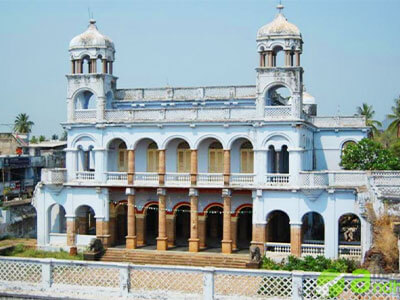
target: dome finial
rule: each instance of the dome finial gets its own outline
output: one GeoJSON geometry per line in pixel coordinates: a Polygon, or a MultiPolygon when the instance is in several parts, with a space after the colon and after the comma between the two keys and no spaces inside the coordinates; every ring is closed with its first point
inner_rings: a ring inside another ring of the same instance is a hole
{"type": "Polygon", "coordinates": [[[281,13],[284,8],[284,6],[282,4],[282,0],[280,0],[279,3],[276,8],[278,9],[279,13],[281,13]]]}

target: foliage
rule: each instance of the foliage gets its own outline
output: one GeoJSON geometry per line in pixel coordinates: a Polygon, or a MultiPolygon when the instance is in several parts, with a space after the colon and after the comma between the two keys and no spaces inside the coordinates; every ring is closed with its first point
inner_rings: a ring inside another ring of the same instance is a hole
{"type": "Polygon", "coordinates": [[[388,128],[388,130],[393,131],[397,130],[397,137],[400,138],[400,96],[396,99],[394,99],[395,105],[391,107],[392,113],[393,114],[388,114],[387,117],[390,120],[392,120],[388,128]]]}
{"type": "Polygon", "coordinates": [[[24,257],[39,258],[51,258],[60,259],[79,260],[83,260],[83,255],[78,253],[78,255],[74,256],[69,255],[69,253],[60,249],[60,251],[58,252],[45,251],[27,247],[25,245],[21,244],[16,244],[13,249],[5,253],[6,256],[24,257]]]}
{"type": "Polygon", "coordinates": [[[35,144],[39,143],[38,142],[38,139],[34,136],[33,135],[30,141],[30,143],[35,144]]]}
{"type": "Polygon", "coordinates": [[[340,165],[349,170],[400,170],[400,159],[394,155],[391,151],[383,148],[381,144],[372,140],[364,138],[360,142],[348,145],[343,151],[340,165]]]}
{"type": "Polygon", "coordinates": [[[47,140],[46,139],[45,136],[41,135],[39,137],[39,142],[43,142],[47,140]]]}
{"type": "Polygon", "coordinates": [[[67,131],[64,130],[61,136],[60,141],[67,141],[67,131]]]}
{"type": "Polygon", "coordinates": [[[397,157],[400,158],[400,139],[397,139],[397,141],[393,143],[389,146],[390,151],[397,157]]]}
{"type": "Polygon", "coordinates": [[[374,239],[373,240],[373,247],[381,252],[385,257],[386,262],[394,269],[398,269],[398,265],[397,265],[399,257],[399,253],[397,245],[398,240],[396,236],[393,231],[392,225],[393,219],[392,217],[385,213],[380,217],[373,222],[374,239]]]}
{"type": "Polygon", "coordinates": [[[51,140],[58,140],[59,138],[57,134],[53,134],[51,137],[51,140]]]}
{"type": "Polygon", "coordinates": [[[320,256],[315,257],[309,256],[302,258],[298,258],[294,256],[289,256],[287,260],[283,260],[279,263],[274,262],[273,260],[264,256],[262,262],[262,268],[272,270],[283,270],[290,271],[297,270],[306,271],[321,272],[327,270],[334,272],[345,273],[350,273],[354,271],[358,266],[358,265],[355,261],[341,258],[341,259],[334,260],[320,256]]]}
{"type": "Polygon", "coordinates": [[[30,133],[33,125],[34,125],[34,122],[30,121],[28,115],[24,113],[19,113],[14,122],[14,131],[18,133],[24,133],[22,134],[30,133]]]}
{"type": "Polygon", "coordinates": [[[362,105],[361,107],[357,107],[357,111],[359,115],[365,116],[366,121],[366,125],[371,127],[373,135],[375,135],[378,131],[377,126],[380,127],[382,126],[382,123],[376,120],[374,120],[372,119],[375,113],[375,112],[373,109],[372,105],[368,105],[367,103],[362,103],[362,105]]]}
{"type": "Polygon", "coordinates": [[[391,145],[397,141],[398,139],[395,133],[396,132],[394,132],[390,130],[386,130],[378,132],[373,136],[373,140],[380,143],[385,149],[389,149],[391,145]]]}

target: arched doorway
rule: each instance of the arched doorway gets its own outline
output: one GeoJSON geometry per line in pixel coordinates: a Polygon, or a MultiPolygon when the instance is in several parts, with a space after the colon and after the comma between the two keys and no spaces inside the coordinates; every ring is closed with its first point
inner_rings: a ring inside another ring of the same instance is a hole
{"type": "Polygon", "coordinates": [[[48,215],[49,233],[66,233],[66,220],[65,216],[66,214],[65,210],[63,206],[58,204],[55,204],[50,207],[48,211],[48,215]]]}
{"type": "Polygon", "coordinates": [[[342,215],[339,219],[339,245],[344,245],[361,246],[361,222],[359,218],[354,214],[349,213],[349,214],[342,215]]]}
{"type": "Polygon", "coordinates": [[[305,244],[324,244],[324,224],[323,217],[319,213],[315,212],[308,212],[303,216],[302,221],[302,242],[305,244]]]}
{"type": "Polygon", "coordinates": [[[206,221],[206,246],[209,248],[220,248],[222,239],[223,229],[223,209],[219,206],[212,206],[207,210],[206,221]]]}
{"type": "Polygon", "coordinates": [[[188,246],[188,240],[190,237],[190,206],[184,205],[177,208],[175,218],[175,245],[178,246],[188,246]]]}
{"type": "Polygon", "coordinates": [[[155,245],[156,243],[156,239],[158,235],[158,205],[151,205],[146,209],[145,226],[145,243],[148,245],[155,245]]]}
{"type": "Polygon", "coordinates": [[[96,235],[96,223],[94,210],[89,206],[85,205],[84,205],[77,207],[75,214],[76,214],[76,218],[77,234],[88,235],[96,235]]]}
{"type": "Polygon", "coordinates": [[[238,249],[247,249],[250,247],[250,243],[252,238],[252,208],[250,207],[245,207],[238,212],[237,231],[237,245],[238,249]]]}
{"type": "Polygon", "coordinates": [[[119,205],[116,212],[116,244],[118,245],[125,244],[126,240],[127,232],[127,206],[125,205],[119,205]]]}
{"type": "Polygon", "coordinates": [[[290,243],[290,223],[288,215],[285,212],[277,210],[279,211],[274,211],[270,213],[267,219],[267,232],[268,242],[290,243]]]}

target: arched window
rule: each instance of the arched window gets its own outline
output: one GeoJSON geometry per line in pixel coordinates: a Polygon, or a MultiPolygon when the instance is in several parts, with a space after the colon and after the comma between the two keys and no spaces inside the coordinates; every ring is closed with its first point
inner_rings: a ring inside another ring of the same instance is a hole
{"type": "Polygon", "coordinates": [[[85,205],[84,205],[77,207],[75,214],[76,214],[77,232],[78,234],[89,235],[96,235],[96,223],[94,210],[89,206],[85,205]]]}
{"type": "Polygon", "coordinates": [[[313,212],[308,212],[303,216],[302,221],[302,233],[303,243],[308,244],[324,244],[324,222],[323,218],[319,213],[313,212]]]}
{"type": "Polygon", "coordinates": [[[240,172],[243,173],[253,173],[254,171],[254,153],[253,148],[251,143],[247,141],[241,145],[240,152],[240,161],[241,159],[240,172]]]}
{"type": "Polygon", "coordinates": [[[343,143],[341,151],[341,157],[344,153],[344,150],[350,145],[355,145],[356,143],[356,142],[349,140],[351,141],[347,141],[343,143]]]}
{"type": "Polygon", "coordinates": [[[359,218],[355,215],[350,213],[351,214],[346,214],[341,216],[339,220],[339,244],[342,245],[360,245],[361,243],[361,222],[359,218]]]}
{"type": "Polygon", "coordinates": [[[128,166],[128,153],[126,145],[123,141],[122,143],[120,143],[118,150],[118,168],[119,172],[127,172],[128,166]]]}
{"type": "Polygon", "coordinates": [[[287,88],[285,86],[279,85],[277,86],[271,87],[266,94],[266,105],[269,106],[283,106],[290,105],[291,103],[291,91],[287,88]]]}
{"type": "Polygon", "coordinates": [[[88,91],[82,91],[76,96],[75,101],[75,109],[95,109],[96,107],[97,98],[96,97],[92,92],[88,91]]]}
{"type": "Polygon", "coordinates": [[[86,74],[92,73],[91,61],[89,56],[84,56],[81,61],[81,73],[86,74]]]}
{"type": "Polygon", "coordinates": [[[186,142],[182,142],[178,145],[177,150],[177,172],[180,173],[190,173],[191,159],[191,153],[189,144],[186,142]]]}
{"type": "Polygon", "coordinates": [[[209,147],[209,173],[223,173],[224,168],[224,164],[223,162],[224,158],[224,154],[222,146],[220,142],[214,141],[209,147]]]}
{"type": "Polygon", "coordinates": [[[282,47],[280,46],[276,46],[273,50],[272,54],[273,58],[272,56],[273,67],[284,67],[285,65],[285,53],[282,47]]]}
{"type": "Polygon", "coordinates": [[[155,142],[153,142],[149,144],[147,151],[147,172],[158,172],[159,162],[158,148],[155,142]]]}
{"type": "Polygon", "coordinates": [[[49,232],[52,233],[66,233],[66,216],[65,218],[66,213],[64,207],[58,204],[54,204],[49,208],[49,212],[48,218],[49,216],[49,223],[48,221],[49,227],[49,232]]]}
{"type": "Polygon", "coordinates": [[[277,210],[270,212],[267,218],[267,232],[268,242],[290,243],[290,221],[288,215],[282,211],[277,210]]]}

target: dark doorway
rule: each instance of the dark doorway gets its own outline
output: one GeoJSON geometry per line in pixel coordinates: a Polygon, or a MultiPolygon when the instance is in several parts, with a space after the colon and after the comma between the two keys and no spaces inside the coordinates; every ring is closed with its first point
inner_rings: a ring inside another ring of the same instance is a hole
{"type": "Polygon", "coordinates": [[[271,242],[290,243],[290,229],[289,218],[286,213],[285,213],[281,211],[274,211],[269,214],[268,220],[268,241],[271,242]]]}
{"type": "Polygon", "coordinates": [[[237,229],[237,245],[238,249],[248,249],[250,246],[250,244],[252,236],[252,208],[249,207],[241,209],[238,214],[237,229]]]}
{"type": "Polygon", "coordinates": [[[146,210],[145,231],[145,243],[148,245],[155,245],[156,243],[156,239],[158,235],[158,205],[150,205],[146,210]]]}
{"type": "Polygon", "coordinates": [[[222,237],[223,231],[223,210],[221,207],[217,206],[213,206],[207,211],[206,224],[206,246],[209,248],[220,248],[221,246],[222,237]]]}
{"type": "Polygon", "coordinates": [[[188,206],[182,206],[177,209],[175,219],[175,226],[176,238],[175,242],[176,246],[187,246],[188,244],[188,240],[190,237],[190,207],[188,206]]]}
{"type": "Polygon", "coordinates": [[[116,226],[116,245],[125,244],[126,240],[127,232],[127,206],[125,205],[119,205],[117,209],[116,226]]]}

